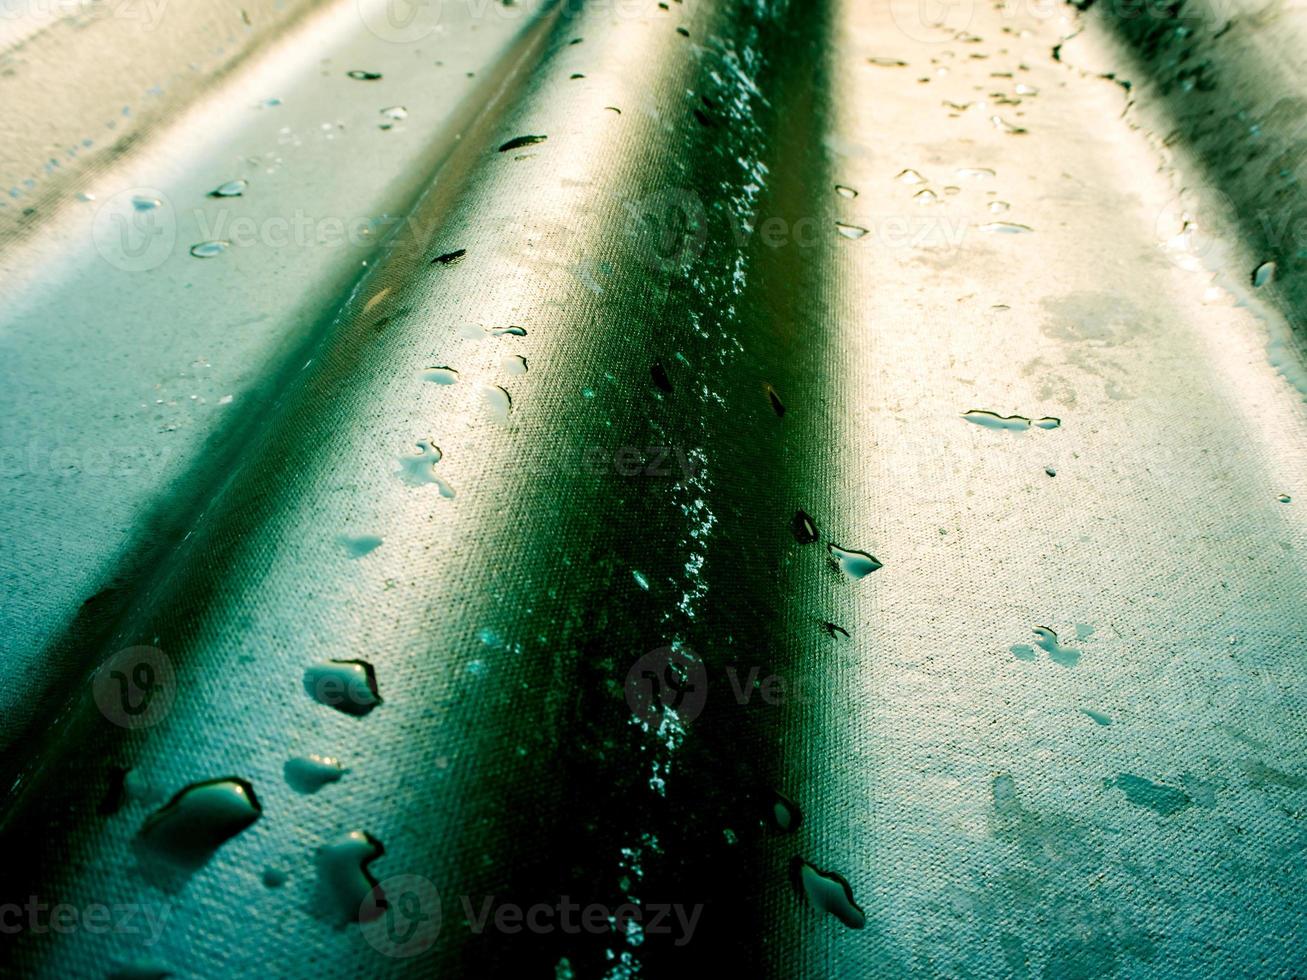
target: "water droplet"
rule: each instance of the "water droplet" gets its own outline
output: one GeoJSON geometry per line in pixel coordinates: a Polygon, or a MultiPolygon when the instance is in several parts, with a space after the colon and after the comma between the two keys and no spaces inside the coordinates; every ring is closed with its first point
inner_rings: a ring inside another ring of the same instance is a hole
{"type": "Polygon", "coordinates": [[[847,639],[851,636],[848,631],[842,627],[832,622],[824,621],[820,625],[821,629],[826,632],[831,639],[836,639],[837,634],[847,639]]]}
{"type": "Polygon", "coordinates": [[[383,543],[383,539],[373,535],[364,535],[355,537],[342,535],[337,537],[337,543],[344,548],[351,559],[359,559],[371,553],[383,543]]]}
{"type": "Polygon", "coordinates": [[[937,201],[937,196],[931,189],[922,189],[913,195],[913,199],[920,205],[929,205],[937,201]]]}
{"type": "Polygon", "coordinates": [[[1002,213],[1008,211],[1011,206],[1008,202],[1000,200],[990,201],[988,205],[988,210],[992,213],[1002,213]]]}
{"type": "Polygon", "coordinates": [[[1038,88],[1024,83],[1017,83],[1014,88],[1015,94],[1022,96],[1034,96],[1038,95],[1038,88]]]}
{"type": "Polygon", "coordinates": [[[1044,471],[1048,477],[1056,477],[1056,470],[1052,467],[1046,467],[1044,471]]]}
{"type": "Polygon", "coordinates": [[[650,584],[644,575],[637,570],[632,570],[632,575],[635,582],[643,591],[650,591],[650,584]]]}
{"type": "Polygon", "coordinates": [[[858,197],[858,191],[848,186],[836,184],[835,186],[835,190],[839,196],[849,199],[858,197]]]}
{"type": "Polygon", "coordinates": [[[1023,431],[1029,429],[1032,421],[1028,418],[1020,415],[1002,416],[992,411],[972,409],[961,416],[968,421],[987,428],[1017,431],[1023,431]]]}
{"type": "Polygon", "coordinates": [[[193,245],[190,249],[190,254],[195,257],[200,258],[211,258],[223,254],[230,246],[230,242],[223,240],[213,240],[193,245]]]}
{"type": "Polygon", "coordinates": [[[1151,809],[1163,816],[1169,816],[1179,812],[1193,805],[1193,800],[1184,792],[1177,788],[1158,783],[1136,775],[1122,773],[1114,779],[1103,779],[1104,788],[1115,787],[1121,789],[1130,803],[1151,809]]]}
{"type": "Polygon", "coordinates": [[[384,847],[378,839],[363,831],[352,831],[321,847],[317,853],[318,874],[325,891],[343,919],[349,921],[370,922],[384,914],[386,905],[384,897],[377,888],[378,882],[369,870],[370,864],[385,853],[384,847]]]}
{"type": "Polygon", "coordinates": [[[1290,495],[1285,493],[1282,493],[1277,496],[1277,501],[1283,504],[1290,504],[1292,499],[1290,495]]]}
{"type": "Polygon", "coordinates": [[[352,70],[346,73],[349,78],[357,80],[370,81],[380,80],[383,76],[378,72],[363,70],[352,70]]]}
{"type": "Polygon", "coordinates": [[[265,867],[262,876],[262,881],[265,886],[271,888],[282,887],[288,881],[288,873],[282,869],[269,867],[265,867]]]}
{"type": "Polygon", "coordinates": [[[461,260],[466,254],[466,249],[459,249],[442,254],[433,259],[431,264],[438,264],[447,266],[455,264],[461,260]]]}
{"type": "Polygon", "coordinates": [[[425,369],[422,375],[424,380],[444,386],[453,385],[458,379],[458,371],[448,366],[434,366],[425,369]]]}
{"type": "Polygon", "coordinates": [[[312,755],[289,758],[284,765],[283,772],[287,783],[296,791],[303,794],[314,794],[325,785],[339,781],[347,771],[335,758],[312,755]]]}
{"type": "Polygon", "coordinates": [[[189,784],[146,820],[139,832],[139,839],[154,853],[182,867],[194,869],[202,866],[219,846],[254,823],[263,811],[250,783],[235,776],[189,784]]]}
{"type": "Polygon", "coordinates": [[[511,336],[523,337],[527,335],[527,331],[520,326],[510,325],[510,326],[499,328],[493,328],[489,331],[494,337],[511,336]]]}
{"type": "Polygon", "coordinates": [[[867,234],[869,230],[863,227],[836,221],[835,223],[838,233],[845,238],[853,240],[859,239],[867,234]]]}
{"type": "Polygon", "coordinates": [[[1037,637],[1034,644],[1049,653],[1050,659],[1062,666],[1069,667],[1074,667],[1082,655],[1080,650],[1066,647],[1060,644],[1056,633],[1048,627],[1036,626],[1033,631],[1037,637]]]}
{"type": "Polygon", "coordinates": [[[481,387],[481,397],[483,406],[493,419],[499,422],[507,422],[511,409],[511,396],[506,390],[498,386],[486,384],[481,387]]]}
{"type": "Polygon", "coordinates": [[[803,821],[802,811],[796,803],[774,790],[768,790],[767,795],[767,820],[776,829],[784,833],[793,833],[800,827],[803,821]]]}
{"type": "Polygon", "coordinates": [[[382,702],[372,665],[362,660],[333,660],[313,664],[305,670],[303,681],[304,690],[318,703],[332,707],[344,713],[359,717],[366,715],[382,702]]]}
{"type": "Polygon", "coordinates": [[[772,408],[777,417],[783,417],[786,412],[786,407],[781,400],[778,394],[772,385],[764,382],[764,388],[772,408]]]}
{"type": "Polygon", "coordinates": [[[208,196],[212,198],[229,198],[242,196],[244,192],[248,187],[248,181],[244,179],[236,179],[223,184],[209,192],[208,196]]]}
{"type": "Polygon", "coordinates": [[[800,857],[796,856],[791,860],[790,869],[791,882],[799,893],[804,896],[812,907],[833,915],[849,928],[862,929],[866,923],[865,912],[856,904],[851,886],[845,878],[837,873],[819,869],[800,857]]]}
{"type": "Polygon", "coordinates": [[[882,563],[868,553],[854,550],[844,549],[834,544],[828,544],[828,552],[841,572],[852,579],[859,580],[882,567],[882,563]]]}
{"type": "Polygon", "coordinates": [[[659,362],[653,362],[650,367],[650,371],[653,382],[660,390],[667,393],[671,393],[673,389],[672,384],[663,365],[659,362]]]}
{"type": "Polygon", "coordinates": [[[926,179],[918,172],[914,169],[908,168],[901,171],[895,176],[895,180],[906,184],[913,185],[925,183],[926,179]]]}
{"type": "Polygon", "coordinates": [[[157,198],[149,197],[142,195],[136,195],[131,198],[132,207],[139,212],[144,212],[156,209],[162,207],[162,201],[157,198]]]}
{"type": "Polygon", "coordinates": [[[814,521],[807,513],[800,509],[796,511],[790,523],[790,528],[795,540],[802,544],[814,543],[820,537],[814,521]]]}
{"type": "Polygon", "coordinates": [[[541,143],[548,138],[544,135],[523,135],[509,140],[498,147],[498,152],[505,152],[524,147],[541,143]]]}
{"type": "Polygon", "coordinates": [[[906,67],[908,63],[898,59],[888,57],[874,56],[867,59],[869,64],[882,67],[906,67]]]}
{"type": "Polygon", "coordinates": [[[1082,712],[1091,719],[1099,726],[1108,727],[1113,724],[1112,719],[1108,716],[1099,712],[1089,709],[1082,709],[1082,712]]]}
{"type": "Polygon", "coordinates": [[[1251,280],[1252,284],[1255,288],[1259,288],[1270,282],[1274,278],[1277,268],[1275,261],[1268,261],[1258,265],[1252,274],[1251,280]]]}
{"type": "Polygon", "coordinates": [[[961,168],[955,171],[957,177],[976,179],[991,178],[995,176],[995,171],[989,168],[961,168]]]}
{"type": "Polygon", "coordinates": [[[518,376],[528,373],[528,363],[526,358],[520,355],[508,355],[500,359],[500,369],[509,375],[518,376]]]}
{"type": "Polygon", "coordinates": [[[1013,234],[1028,233],[1034,231],[1031,227],[1021,224],[1015,223],[998,221],[1000,222],[989,222],[981,225],[979,230],[986,233],[1013,234]]]}
{"type": "Polygon", "coordinates": [[[418,441],[416,445],[419,452],[415,455],[404,455],[400,457],[400,477],[407,484],[417,486],[428,484],[436,485],[442,496],[449,498],[454,497],[454,491],[435,474],[434,467],[443,457],[439,448],[426,441],[418,441]]]}
{"type": "Polygon", "coordinates": [[[1028,130],[1010,122],[997,115],[992,115],[990,120],[994,127],[1003,132],[1014,135],[1026,134],[1028,130]]]}
{"type": "Polygon", "coordinates": [[[1035,427],[1046,430],[1058,429],[1062,424],[1060,419],[1055,417],[1043,417],[1036,420],[1032,423],[1035,427]]]}
{"type": "Polygon", "coordinates": [[[385,118],[396,121],[401,121],[407,118],[408,114],[408,110],[402,105],[387,107],[380,110],[380,114],[385,118]]]}
{"type": "Polygon", "coordinates": [[[1019,644],[1009,647],[1010,651],[1017,659],[1025,661],[1033,661],[1037,659],[1037,655],[1035,650],[1032,646],[1024,644],[1019,644]]]}

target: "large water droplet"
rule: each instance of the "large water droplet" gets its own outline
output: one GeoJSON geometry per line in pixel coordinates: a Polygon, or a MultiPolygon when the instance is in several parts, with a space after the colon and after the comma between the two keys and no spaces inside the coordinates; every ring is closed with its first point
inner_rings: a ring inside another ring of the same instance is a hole
{"type": "Polygon", "coordinates": [[[842,548],[834,544],[828,544],[828,552],[841,572],[850,578],[855,580],[859,580],[884,566],[876,558],[864,552],[842,548]]]}
{"type": "Polygon", "coordinates": [[[1080,650],[1066,647],[1059,643],[1057,634],[1048,627],[1036,626],[1033,631],[1036,636],[1035,644],[1050,654],[1050,659],[1062,666],[1069,667],[1074,667],[1082,655],[1080,650]]]}
{"type": "Polygon", "coordinates": [[[509,375],[518,376],[528,373],[528,363],[526,357],[519,355],[508,355],[500,359],[500,369],[509,375]]]}
{"type": "Polygon", "coordinates": [[[209,192],[208,196],[212,198],[229,198],[242,196],[244,192],[248,187],[248,181],[244,179],[236,179],[223,184],[209,192]]]}
{"type": "Polygon", "coordinates": [[[304,690],[318,703],[332,707],[339,711],[358,717],[366,715],[383,702],[378,689],[374,668],[363,660],[328,660],[312,665],[305,670],[303,681],[304,690]]]}
{"type": "Polygon", "coordinates": [[[1023,431],[1029,429],[1032,423],[1028,417],[1018,415],[1002,416],[992,411],[972,409],[964,413],[962,417],[969,422],[988,428],[1018,431],[1023,431]]]}
{"type": "Polygon", "coordinates": [[[540,143],[548,138],[544,135],[523,135],[509,140],[498,147],[498,152],[505,152],[540,143]]]}
{"type": "Polygon", "coordinates": [[[399,458],[400,464],[399,475],[406,484],[417,486],[431,484],[437,487],[443,497],[452,498],[456,495],[451,487],[435,474],[434,467],[443,457],[439,448],[426,441],[420,441],[416,443],[419,452],[415,455],[404,455],[399,458]]]}
{"type": "Polygon", "coordinates": [[[502,423],[508,421],[512,403],[510,394],[501,387],[487,384],[482,386],[480,391],[482,403],[489,415],[495,420],[502,423]]]}
{"type": "Polygon", "coordinates": [[[424,380],[441,385],[454,385],[458,379],[458,373],[455,369],[445,366],[433,366],[425,370],[422,375],[424,380]]]}
{"type": "Polygon", "coordinates": [[[223,240],[212,240],[193,245],[190,249],[190,254],[195,257],[200,258],[211,258],[223,254],[230,246],[230,242],[223,240]]]}
{"type": "Polygon", "coordinates": [[[851,886],[845,878],[837,873],[819,869],[797,855],[791,860],[790,873],[792,884],[807,900],[812,907],[833,915],[849,928],[862,929],[866,923],[865,914],[855,901],[851,886]]]}
{"type": "Polygon", "coordinates": [[[284,776],[288,784],[299,793],[313,794],[326,785],[340,780],[347,771],[335,758],[316,755],[294,757],[287,760],[283,768],[284,776]]]}
{"type": "Polygon", "coordinates": [[[139,833],[140,840],[154,853],[180,866],[193,869],[202,866],[219,846],[254,823],[263,812],[250,783],[237,777],[225,777],[188,785],[145,821],[139,833]]]}
{"type": "Polygon", "coordinates": [[[363,831],[353,831],[318,849],[317,857],[319,879],[330,901],[344,920],[366,923],[378,918],[385,912],[385,900],[378,887],[378,882],[369,870],[369,865],[385,853],[384,847],[378,839],[363,831]]]}
{"type": "Polygon", "coordinates": [[[337,538],[338,543],[345,549],[351,559],[361,558],[371,553],[383,543],[383,539],[373,535],[351,536],[342,535],[337,538]]]}

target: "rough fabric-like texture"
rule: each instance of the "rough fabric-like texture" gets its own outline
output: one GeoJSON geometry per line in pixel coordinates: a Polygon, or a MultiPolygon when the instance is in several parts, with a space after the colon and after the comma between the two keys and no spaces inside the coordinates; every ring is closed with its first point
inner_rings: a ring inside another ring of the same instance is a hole
{"type": "Polygon", "coordinates": [[[232,406],[240,443],[196,467],[175,543],[134,579],[41,743],[10,745],[20,783],[5,824],[5,900],[143,905],[167,918],[156,942],[146,928],[6,936],[1,969],[52,976],[99,976],[119,964],[157,960],[183,975],[666,977],[734,965],[742,977],[1302,975],[1303,859],[1307,428],[1301,393],[1266,359],[1266,324],[1158,236],[1172,191],[1147,142],[1120,120],[1121,90],[1049,57],[1068,23],[978,6],[963,35],[924,23],[917,5],[834,2],[561,7],[523,18],[483,104],[338,309],[262,370],[266,398],[232,406]],[[160,874],[137,840],[143,820],[185,784],[226,775],[250,781],[264,812],[192,875],[160,874]],[[439,934],[412,955],[339,915],[314,855],[349,831],[369,832],[386,848],[370,870],[392,886],[392,921],[419,921],[402,897],[440,898],[439,934]],[[154,646],[176,673],[171,704],[147,728],[116,725],[88,672],[121,647],[154,646]],[[701,909],[691,929],[643,916],[617,932],[469,927],[487,901],[701,909]],[[304,668],[330,658],[372,663],[383,703],[359,717],[316,702],[303,689],[304,668]],[[706,700],[648,721],[627,675],[672,657],[706,700]],[[799,896],[789,881],[794,856],[846,878],[866,925],[854,930],[799,896]],[[282,765],[302,754],[335,755],[350,771],[311,795],[290,788],[282,765]],[[873,554],[883,567],[856,579],[827,546],[873,554]],[[104,806],[113,766],[131,768],[121,806],[104,806]],[[797,803],[801,825],[776,827],[773,792],[797,803]],[[812,516],[818,541],[792,531],[797,510],[812,516]]]}

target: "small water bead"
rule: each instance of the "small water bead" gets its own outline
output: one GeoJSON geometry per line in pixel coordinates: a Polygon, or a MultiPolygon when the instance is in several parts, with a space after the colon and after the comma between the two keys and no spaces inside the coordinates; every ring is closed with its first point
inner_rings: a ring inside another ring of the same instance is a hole
{"type": "Polygon", "coordinates": [[[866,552],[842,548],[832,543],[828,543],[828,552],[841,572],[851,579],[856,580],[862,579],[873,572],[883,567],[882,563],[866,552]]]}
{"type": "Polygon", "coordinates": [[[1002,213],[1008,211],[1011,206],[1008,202],[1000,200],[990,201],[987,207],[991,213],[1002,213]]]}
{"type": "Polygon", "coordinates": [[[777,417],[783,417],[786,413],[786,408],[775,388],[770,384],[764,382],[764,389],[770,404],[774,412],[777,417]]]}
{"type": "Polygon", "coordinates": [[[986,233],[1009,234],[1019,234],[1033,232],[1032,228],[1026,225],[1010,222],[991,222],[981,225],[979,230],[986,233]]]}
{"type": "Polygon", "coordinates": [[[139,832],[139,839],[155,853],[183,867],[197,868],[205,863],[216,849],[259,819],[262,809],[251,784],[237,777],[224,777],[188,785],[146,820],[139,832]]]}
{"type": "Polygon", "coordinates": [[[847,239],[855,240],[863,237],[869,233],[869,229],[863,227],[836,221],[835,224],[839,234],[847,239]]]}
{"type": "Polygon", "coordinates": [[[162,202],[160,199],[143,195],[134,195],[131,199],[132,208],[139,212],[145,212],[157,209],[162,207],[162,202]]]}
{"type": "Polygon", "coordinates": [[[908,168],[901,171],[895,176],[894,180],[911,185],[926,183],[926,179],[914,169],[908,168]]]}
{"type": "Polygon", "coordinates": [[[380,114],[386,118],[395,121],[401,121],[407,118],[408,114],[408,110],[402,104],[381,109],[380,114]]]}
{"type": "Polygon", "coordinates": [[[192,256],[203,259],[216,257],[227,251],[230,247],[231,242],[223,240],[213,240],[193,245],[189,251],[192,256]]]}
{"type": "Polygon", "coordinates": [[[767,820],[773,828],[783,833],[792,833],[798,830],[803,822],[803,813],[796,803],[775,790],[771,790],[766,793],[767,820]]]}
{"type": "Polygon", "coordinates": [[[1105,727],[1110,727],[1113,723],[1112,719],[1108,716],[1102,713],[1089,709],[1085,708],[1081,711],[1098,725],[1105,727]]]}
{"type": "Polygon", "coordinates": [[[913,195],[913,199],[920,205],[929,205],[935,203],[938,199],[936,194],[931,189],[923,189],[913,195]]]}
{"type": "Polygon", "coordinates": [[[1256,288],[1260,288],[1273,280],[1277,269],[1277,264],[1273,261],[1267,261],[1259,265],[1253,272],[1251,278],[1252,285],[1256,288]]]}
{"type": "Polygon", "coordinates": [[[881,56],[874,56],[867,59],[868,63],[875,66],[884,67],[906,67],[908,63],[899,59],[881,56]]]}
{"type": "Polygon", "coordinates": [[[863,929],[866,923],[866,915],[855,901],[851,886],[844,877],[835,872],[822,870],[796,855],[790,864],[790,876],[792,884],[813,908],[833,915],[846,926],[853,929],[863,929]]]}
{"type": "Polygon", "coordinates": [[[304,690],[318,703],[334,708],[340,712],[358,717],[366,715],[383,702],[379,692],[374,669],[371,664],[361,660],[333,660],[313,664],[306,669],[303,678],[304,690]]]}
{"type": "Polygon", "coordinates": [[[650,369],[651,378],[656,386],[665,393],[671,393],[673,390],[673,386],[664,366],[659,362],[656,361],[651,364],[650,369]]]}
{"type": "Polygon", "coordinates": [[[503,328],[491,328],[489,332],[495,337],[510,336],[522,337],[527,335],[527,331],[519,326],[511,325],[503,328]]]}
{"type": "Polygon", "coordinates": [[[1015,94],[1022,96],[1037,96],[1039,91],[1036,87],[1024,83],[1017,83],[1014,88],[1015,94]]]}
{"type": "Polygon", "coordinates": [[[858,191],[848,186],[837,184],[834,189],[839,196],[850,199],[858,197],[858,191]]]}
{"type": "Polygon", "coordinates": [[[802,509],[796,511],[790,523],[790,530],[797,543],[804,544],[815,542],[819,536],[815,521],[802,509]]]}
{"type": "Polygon", "coordinates": [[[632,575],[635,582],[643,591],[650,591],[650,585],[646,577],[639,570],[632,570],[632,575]]]}
{"type": "Polygon", "coordinates": [[[347,72],[348,77],[355,80],[368,81],[372,81],[379,80],[383,77],[381,73],[367,70],[352,70],[347,72]]]}
{"type": "Polygon", "coordinates": [[[248,187],[248,181],[244,179],[236,179],[225,183],[210,191],[207,196],[213,198],[229,198],[240,197],[248,187]]]}
{"type": "Polygon", "coordinates": [[[287,783],[297,792],[304,794],[315,793],[327,784],[339,781],[347,771],[335,758],[316,755],[294,757],[287,760],[283,768],[283,773],[287,783]]]}
{"type": "Polygon", "coordinates": [[[1287,504],[1291,503],[1292,497],[1286,493],[1282,493],[1277,496],[1277,501],[1283,504],[1287,504]]]}
{"type": "Polygon", "coordinates": [[[991,124],[997,129],[1008,134],[1015,135],[1027,134],[1028,130],[1010,122],[997,115],[990,116],[991,124]]]}
{"type": "Polygon", "coordinates": [[[961,168],[955,171],[956,176],[963,178],[978,179],[991,178],[995,176],[995,171],[989,168],[961,168]]]}
{"type": "Polygon", "coordinates": [[[282,869],[270,867],[265,867],[261,877],[263,884],[269,888],[277,888],[285,885],[289,877],[286,871],[282,869]]]}
{"type": "Polygon", "coordinates": [[[548,138],[544,135],[523,135],[509,140],[498,147],[498,152],[502,153],[543,142],[548,138]]]}

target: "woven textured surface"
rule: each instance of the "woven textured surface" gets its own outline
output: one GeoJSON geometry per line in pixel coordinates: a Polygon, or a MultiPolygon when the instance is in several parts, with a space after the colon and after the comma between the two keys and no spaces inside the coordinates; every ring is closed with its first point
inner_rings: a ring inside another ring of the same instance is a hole
{"type": "Polygon", "coordinates": [[[168,912],[159,938],[123,931],[7,936],[3,970],[92,977],[139,958],[158,959],[183,976],[667,976],[733,962],[747,976],[1302,976],[1304,748],[1307,436],[1301,396],[1265,359],[1263,323],[1159,246],[1157,223],[1173,194],[1146,141],[1119,120],[1121,91],[1047,56],[1065,24],[977,7],[962,39],[921,24],[915,4],[673,5],[549,10],[531,27],[519,64],[413,210],[431,236],[398,234],[332,322],[273,375],[277,394],[180,544],[136,595],[108,649],[149,643],[176,669],[176,698],[157,724],[131,732],[106,721],[86,684],[6,833],[7,893],[74,905],[139,903],[168,912]],[[353,829],[382,841],[376,876],[419,875],[440,892],[440,934],[416,956],[388,956],[325,908],[314,852],[353,829]],[[229,774],[251,781],[265,812],[188,879],[162,881],[141,862],[133,838],[148,812],[188,782],[229,774]],[[693,936],[637,929],[597,935],[470,930],[463,916],[491,895],[496,903],[703,904],[693,936]],[[683,731],[634,721],[622,686],[638,658],[672,644],[703,665],[708,702],[683,731]],[[362,718],[333,711],[305,695],[303,669],[325,658],[369,660],[385,703],[362,718]],[[868,921],[858,932],[804,904],[786,879],[793,855],[845,876],[868,921]],[[296,794],[281,775],[290,755],[337,755],[350,772],[314,795],[296,794]],[[794,799],[805,819],[793,835],[760,826],[762,789],[794,799]],[[962,419],[968,409],[1061,419],[1056,429],[999,430],[962,419]],[[827,561],[827,543],[873,553],[884,568],[855,582],[827,561]],[[131,793],[115,814],[97,814],[110,766],[131,767],[131,793]],[[438,485],[400,478],[420,442],[439,446],[438,485]],[[754,670],[784,679],[784,694],[736,696],[754,670]],[[816,520],[820,543],[798,544],[789,527],[798,508],[816,520]],[[339,536],[382,538],[371,553],[352,559],[339,536]],[[453,386],[423,380],[435,365],[458,370],[453,386]],[[501,419],[487,385],[508,390],[512,409],[501,419]],[[502,153],[497,147],[527,133],[548,139],[502,153]],[[1035,626],[1056,631],[1060,645],[1039,646],[1035,626]]]}

